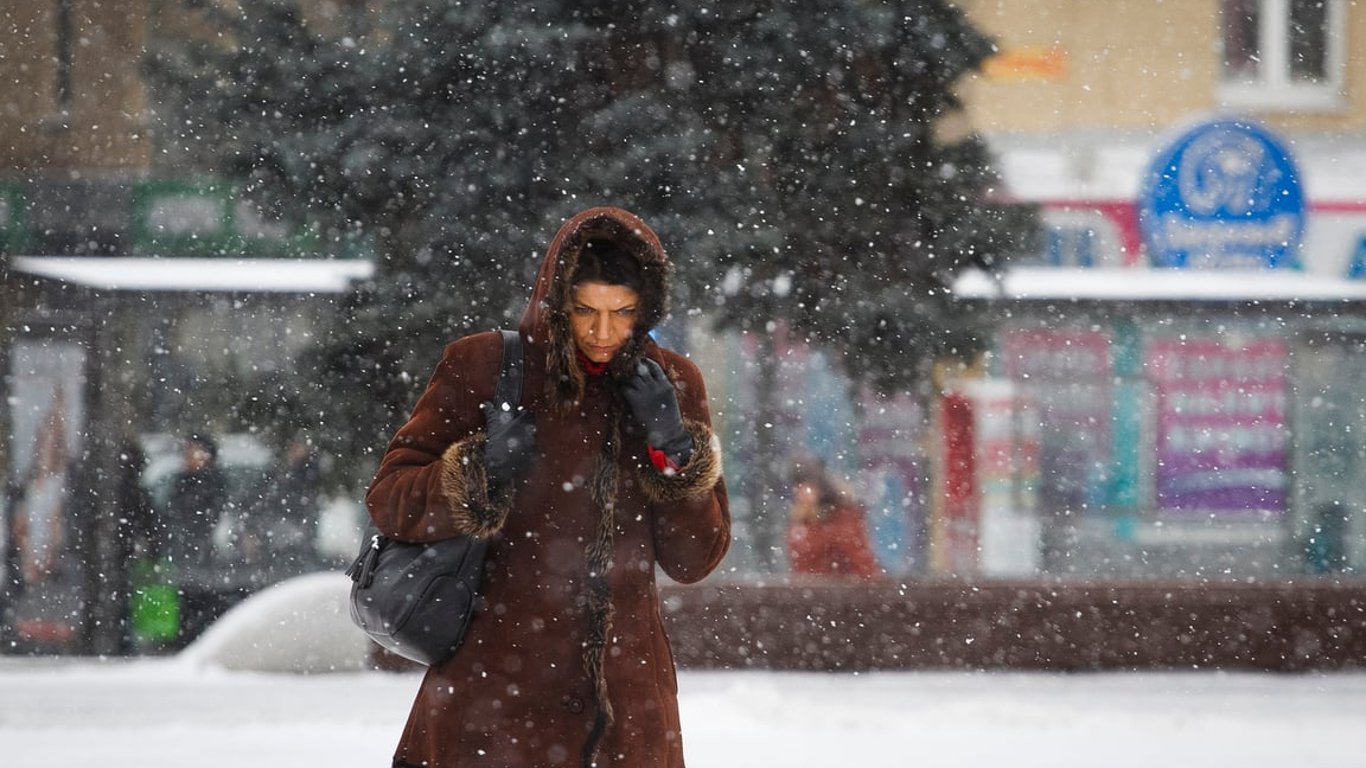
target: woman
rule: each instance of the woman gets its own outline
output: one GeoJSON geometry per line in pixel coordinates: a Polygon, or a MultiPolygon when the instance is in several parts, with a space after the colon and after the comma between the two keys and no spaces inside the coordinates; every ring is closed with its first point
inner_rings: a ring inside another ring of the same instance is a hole
{"type": "Polygon", "coordinates": [[[863,579],[874,579],[881,572],[869,544],[864,510],[847,488],[822,467],[808,462],[801,462],[793,466],[792,477],[794,495],[787,540],[791,571],[797,574],[856,577],[863,579]]]}
{"type": "Polygon", "coordinates": [[[454,658],[427,671],[394,758],[394,766],[683,766],[674,665],[661,620],[655,581],[656,564],[676,582],[695,583],[718,566],[730,543],[730,521],[717,441],[711,431],[706,392],[699,371],[686,358],[656,345],[647,334],[665,315],[671,267],[654,232],[634,215],[615,208],[593,208],[566,221],[549,247],[521,324],[525,366],[522,410],[508,428],[486,434],[481,410],[492,398],[503,345],[497,332],[474,334],[450,344],[409,420],[392,439],[366,498],[370,515],[381,532],[404,541],[429,541],[459,535],[490,536],[480,610],[454,658]]]}

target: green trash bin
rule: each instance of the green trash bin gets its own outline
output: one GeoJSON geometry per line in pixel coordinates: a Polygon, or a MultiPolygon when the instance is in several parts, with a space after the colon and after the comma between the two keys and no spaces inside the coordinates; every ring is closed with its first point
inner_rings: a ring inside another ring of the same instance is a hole
{"type": "Polygon", "coordinates": [[[173,640],[179,631],[180,619],[180,608],[178,592],[170,577],[169,563],[163,560],[154,561],[145,560],[136,562],[133,569],[130,598],[130,617],[135,641],[140,647],[153,646],[173,640]]]}

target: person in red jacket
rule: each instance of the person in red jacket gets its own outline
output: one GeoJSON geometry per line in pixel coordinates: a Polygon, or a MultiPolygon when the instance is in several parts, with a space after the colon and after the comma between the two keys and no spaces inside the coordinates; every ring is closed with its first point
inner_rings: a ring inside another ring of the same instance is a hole
{"type": "Polygon", "coordinates": [[[795,574],[853,577],[866,580],[878,577],[882,572],[870,547],[865,518],[865,512],[846,485],[816,462],[800,461],[793,465],[792,478],[794,491],[787,540],[791,571],[795,574]]]}

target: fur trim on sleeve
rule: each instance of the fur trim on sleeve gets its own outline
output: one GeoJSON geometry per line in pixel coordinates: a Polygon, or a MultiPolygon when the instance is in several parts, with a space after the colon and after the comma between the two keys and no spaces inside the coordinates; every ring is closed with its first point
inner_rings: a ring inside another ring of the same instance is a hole
{"type": "Polygon", "coordinates": [[[712,491],[722,474],[722,460],[719,440],[704,423],[685,419],[685,428],[693,440],[693,450],[688,464],[676,472],[659,472],[652,466],[642,468],[638,473],[642,487],[647,497],[654,502],[671,502],[698,498],[712,491]]]}
{"type": "Polygon", "coordinates": [[[442,455],[441,489],[448,502],[457,528],[461,534],[481,538],[490,538],[502,529],[510,509],[510,498],[493,499],[489,498],[482,451],[486,436],[481,432],[451,445],[442,455]]]}

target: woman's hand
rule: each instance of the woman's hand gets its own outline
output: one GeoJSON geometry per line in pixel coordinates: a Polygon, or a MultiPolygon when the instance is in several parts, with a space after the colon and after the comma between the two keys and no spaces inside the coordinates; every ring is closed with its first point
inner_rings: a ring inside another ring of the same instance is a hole
{"type": "Polygon", "coordinates": [[[484,447],[484,460],[489,496],[502,495],[513,481],[528,469],[534,454],[535,427],[533,414],[528,410],[507,411],[500,408],[490,401],[480,405],[485,417],[487,437],[484,447]]]}
{"type": "Polygon", "coordinates": [[[673,463],[680,467],[686,465],[692,454],[692,438],[684,427],[674,386],[657,363],[647,358],[642,358],[638,364],[636,374],[627,380],[622,387],[622,394],[637,422],[645,429],[649,446],[664,452],[673,463]]]}

